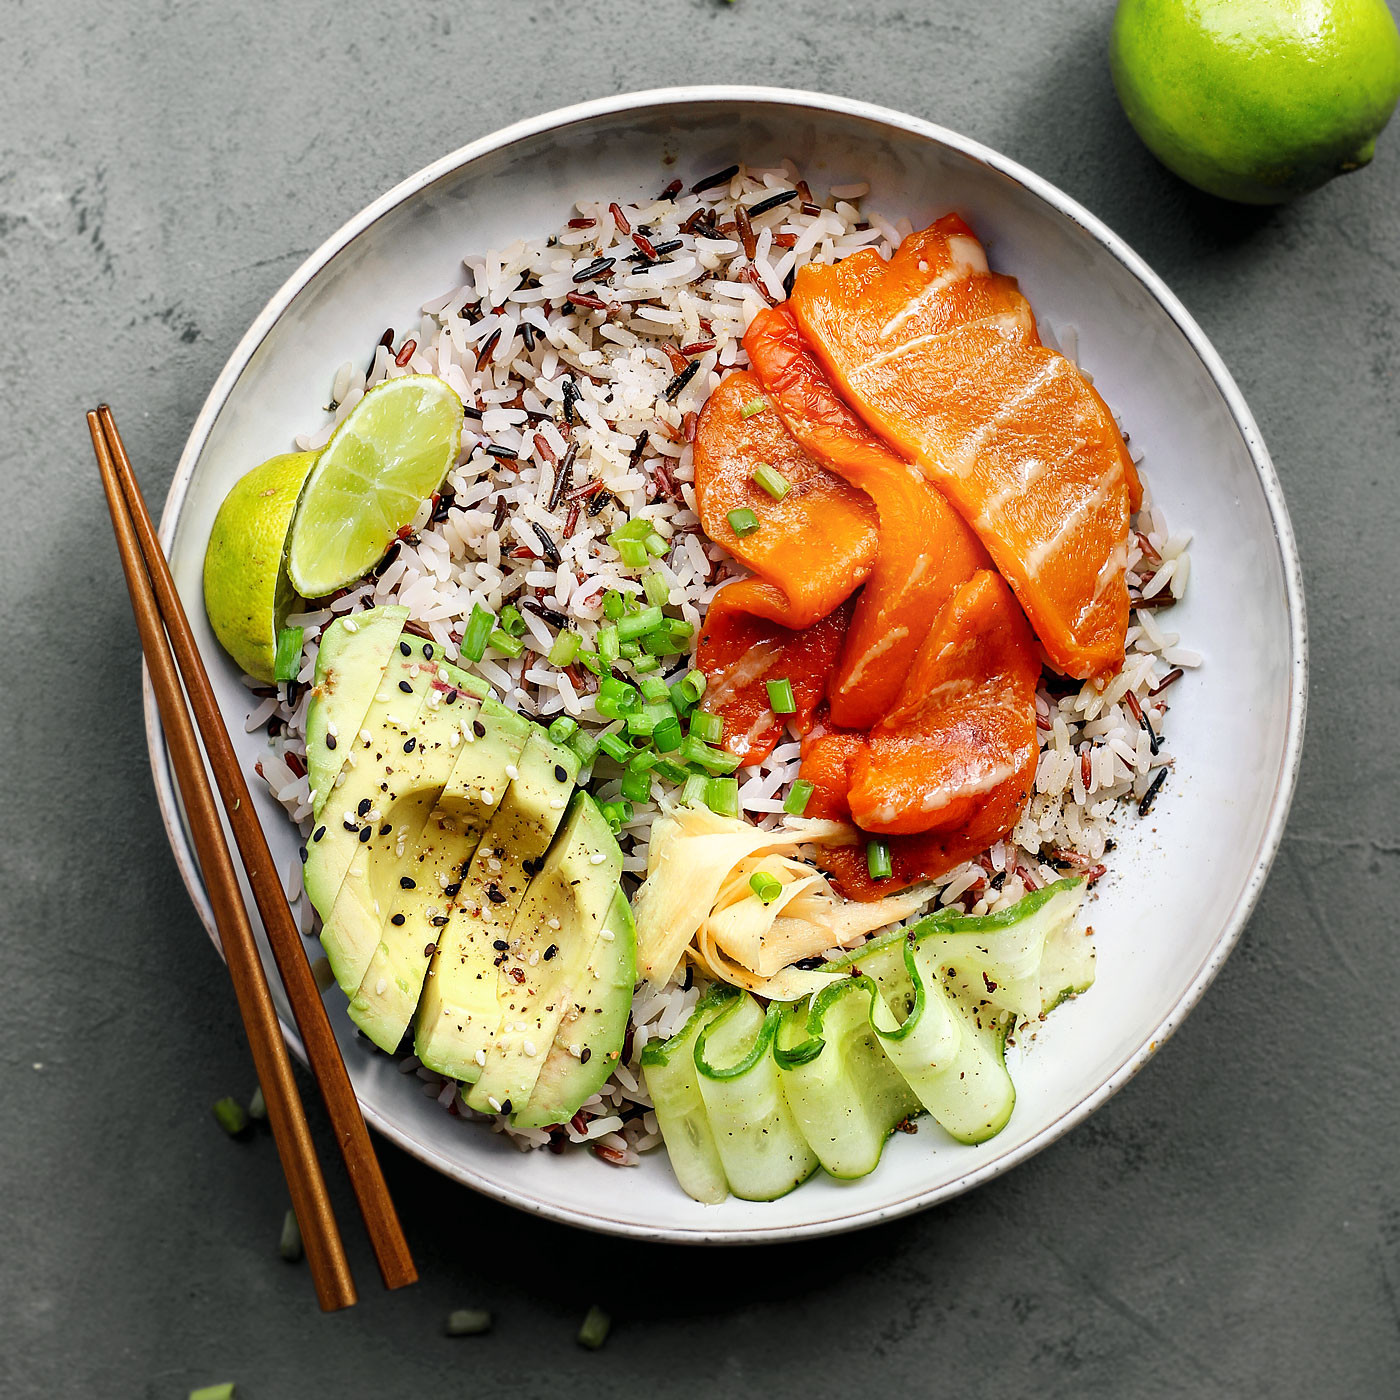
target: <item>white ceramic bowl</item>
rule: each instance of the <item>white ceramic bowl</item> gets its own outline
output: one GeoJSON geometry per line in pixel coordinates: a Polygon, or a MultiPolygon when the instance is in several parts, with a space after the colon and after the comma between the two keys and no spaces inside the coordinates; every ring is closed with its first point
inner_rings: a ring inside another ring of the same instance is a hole
{"type": "MultiPolygon", "coordinates": [[[[870,181],[870,206],[919,225],[951,209],[963,214],[986,243],[993,266],[1016,275],[1040,317],[1078,328],[1081,360],[1145,454],[1145,470],[1174,530],[1195,532],[1190,595],[1169,617],[1186,645],[1206,654],[1206,665],[1173,689],[1169,736],[1177,764],[1150,819],[1126,818],[1110,873],[1089,913],[1098,936],[1099,980],[1091,993],[1057,1012],[1013,1068],[1019,1099],[1008,1129],[982,1147],[957,1146],[930,1124],[914,1136],[895,1136],[876,1172],[853,1184],[817,1178],[776,1203],[699,1206],[680,1193],[661,1153],[623,1175],[585,1154],[520,1154],[488,1131],[446,1115],[386,1058],[357,1041],[338,992],[327,1001],[367,1119],[392,1141],[459,1181],[525,1210],[599,1230],[674,1241],[743,1243],[861,1227],[944,1200],[1019,1163],[1082,1120],[1140,1068],[1192,1008],[1237,940],[1276,850],[1294,786],[1305,708],[1305,625],[1298,560],[1278,482],[1252,418],[1225,366],[1181,304],[1143,262],[1089,213],[1038,177],[978,144],[909,116],[827,95],[725,86],[611,97],[521,123],[455,152],[385,194],[329,239],[280,289],[235,350],[195,423],[166,502],[161,533],[246,769],[252,770],[263,736],[242,733],[249,697],[209,632],[201,603],[201,562],[215,509],[238,476],[316,422],[336,365],[365,356],[384,326],[414,324],[422,301],[456,283],[461,255],[557,227],[575,199],[650,194],[678,173],[688,181],[737,159],[768,165],[790,156],[815,185],[870,181]]],[[[205,925],[213,928],[148,687],[147,725],[158,796],[178,863],[205,925]]],[[[283,869],[296,860],[297,835],[271,800],[259,798],[260,816],[283,869]]],[[[301,1051],[278,987],[287,1040],[301,1051]]]]}

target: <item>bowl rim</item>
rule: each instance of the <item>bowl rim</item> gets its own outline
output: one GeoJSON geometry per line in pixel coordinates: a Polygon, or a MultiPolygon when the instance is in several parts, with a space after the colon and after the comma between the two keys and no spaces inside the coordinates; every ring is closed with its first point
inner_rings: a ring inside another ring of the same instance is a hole
{"type": "MultiPolygon", "coordinates": [[[[384,215],[431,185],[485,156],[529,138],[606,116],[699,104],[740,104],[833,112],[897,130],[946,147],[1024,188],[1082,229],[1146,288],[1185,338],[1220,392],[1253,462],[1270,516],[1283,573],[1289,627],[1290,683],[1284,752],[1261,840],[1254,852],[1250,874],[1209,953],[1176,1003],[1113,1072],[1026,1142],[948,1183],[909,1193],[884,1205],[844,1210],[811,1222],[776,1227],[707,1228],[642,1225],[558,1204],[519,1191],[421,1143],[361,1101],[366,1120],[392,1142],[444,1175],[513,1207],[565,1224],[649,1241],[698,1244],[756,1244],[827,1235],[875,1225],[944,1202],[1011,1169],[1050,1145],[1100,1107],[1146,1064],[1196,1005],[1235,946],[1252,912],[1281,842],[1298,775],[1306,716],[1308,644],[1300,559],[1280,482],[1253,416],[1226,365],[1190,313],[1146,262],[1094,215],[1052,183],[999,152],[937,124],[882,106],[814,91],[738,84],[680,86],[625,93],[569,105],[506,126],[441,157],[400,182],[348,220],[307,257],[271,297],[234,349],[205,399],[184,447],[164,503],[158,532],[168,552],[190,486],[211,430],[247,364],[292,301],[339,252],[384,215]]],[[[181,876],[216,949],[219,945],[208,898],[186,831],[148,672],[142,663],[142,685],[147,743],[162,821],[181,876]]],[[[305,1064],[305,1054],[294,1024],[280,1022],[287,1044],[305,1064]]]]}

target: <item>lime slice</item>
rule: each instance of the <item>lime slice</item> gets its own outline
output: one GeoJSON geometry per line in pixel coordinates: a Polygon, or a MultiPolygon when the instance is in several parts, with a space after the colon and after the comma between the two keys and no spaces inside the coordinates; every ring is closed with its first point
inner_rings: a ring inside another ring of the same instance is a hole
{"type": "Polygon", "coordinates": [[[362,577],[381,559],[401,529],[410,523],[423,501],[438,489],[460,448],[464,408],[459,397],[443,380],[430,376],[407,376],[386,381],[369,392],[355,405],[323,449],[305,485],[293,525],[288,556],[288,572],[297,591],[307,598],[320,598],[362,577]]]}
{"type": "Polygon", "coordinates": [[[204,563],[204,594],[206,611],[218,641],[246,673],[268,683],[273,682],[278,633],[294,595],[284,567],[288,533],[303,485],[317,458],[316,453],[283,454],[268,460],[242,477],[221,504],[212,528],[204,563]]]}

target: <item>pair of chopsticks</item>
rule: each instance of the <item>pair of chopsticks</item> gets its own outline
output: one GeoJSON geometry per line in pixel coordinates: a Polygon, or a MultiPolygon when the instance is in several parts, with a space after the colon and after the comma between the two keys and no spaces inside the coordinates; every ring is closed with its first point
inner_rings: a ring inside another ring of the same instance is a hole
{"type": "Polygon", "coordinates": [[[144,653],[193,838],[321,1308],[327,1312],[355,1304],[357,1294],[269,990],[200,747],[201,738],[314,1075],[330,1117],[385,1286],[391,1290],[416,1281],[417,1274],[287,900],[156,532],[109,408],[104,405],[87,417],[144,653]]]}

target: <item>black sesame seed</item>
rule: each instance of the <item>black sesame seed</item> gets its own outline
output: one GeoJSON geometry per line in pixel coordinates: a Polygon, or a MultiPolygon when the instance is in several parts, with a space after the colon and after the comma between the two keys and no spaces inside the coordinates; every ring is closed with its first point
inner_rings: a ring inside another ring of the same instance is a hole
{"type": "Polygon", "coordinates": [[[416,881],[410,876],[401,876],[399,882],[401,888],[407,890],[416,888],[416,881]]]}
{"type": "Polygon", "coordinates": [[[449,705],[455,704],[458,699],[458,690],[454,688],[448,691],[445,696],[445,703],[449,705]]]}
{"type": "Polygon", "coordinates": [[[586,1064],[592,1055],[591,1047],[586,1046],[581,1050],[580,1057],[580,1064],[586,1064]]]}
{"type": "Polygon", "coordinates": [[[324,837],[326,829],[324,825],[320,825],[315,830],[312,835],[313,842],[318,842],[324,837]]]}
{"type": "Polygon", "coordinates": [[[410,753],[416,748],[417,740],[415,736],[411,736],[403,743],[403,752],[410,753]]]}
{"type": "Polygon", "coordinates": [[[405,641],[400,641],[399,645],[399,649],[402,655],[406,657],[411,655],[411,646],[405,641]]]}
{"type": "Polygon", "coordinates": [[[395,913],[391,918],[390,922],[396,926],[402,926],[405,922],[405,915],[401,913],[395,913]]]}
{"type": "Polygon", "coordinates": [[[357,807],[358,815],[362,817],[366,816],[370,810],[372,805],[371,799],[367,797],[361,800],[357,807]]]}
{"type": "Polygon", "coordinates": [[[443,892],[444,896],[448,898],[455,898],[461,889],[462,881],[459,880],[451,883],[444,887],[443,892]]]}
{"type": "Polygon", "coordinates": [[[486,892],[488,897],[493,903],[500,904],[505,902],[507,897],[499,888],[496,884],[492,883],[487,888],[486,892]]]}
{"type": "Polygon", "coordinates": [[[299,847],[299,852],[301,863],[306,864],[308,857],[308,852],[307,847],[304,845],[299,847]]]}
{"type": "Polygon", "coordinates": [[[556,944],[551,944],[544,952],[542,956],[545,961],[552,960],[558,950],[556,944]]]}
{"type": "Polygon", "coordinates": [[[431,922],[434,927],[442,927],[446,925],[449,918],[445,915],[439,915],[432,918],[431,922]]]}
{"type": "Polygon", "coordinates": [[[506,1099],[501,1104],[501,1108],[500,1110],[503,1115],[509,1115],[512,1111],[512,1103],[510,1099],[506,1099]]]}
{"type": "Polygon", "coordinates": [[[358,830],[358,824],[352,820],[346,820],[342,823],[345,829],[352,832],[358,830]]]}
{"type": "Polygon", "coordinates": [[[503,939],[497,939],[493,941],[493,948],[499,952],[505,952],[508,948],[508,942],[503,939]]]}
{"type": "Polygon", "coordinates": [[[561,765],[556,765],[554,771],[554,776],[558,782],[563,783],[568,781],[568,774],[566,769],[561,765]]]}
{"type": "Polygon", "coordinates": [[[473,720],[473,731],[477,738],[484,738],[487,732],[484,724],[479,720],[473,720]]]}
{"type": "Polygon", "coordinates": [[[372,828],[367,826],[361,829],[359,833],[359,841],[362,843],[369,841],[373,834],[372,828]]]}
{"type": "Polygon", "coordinates": [[[392,825],[386,822],[379,828],[379,834],[381,837],[389,835],[392,829],[392,825]]]}
{"type": "Polygon", "coordinates": [[[437,944],[429,942],[424,948],[424,954],[425,958],[431,958],[437,950],[437,944]]]}
{"type": "Polygon", "coordinates": [[[337,746],[337,740],[335,735],[327,734],[325,742],[328,750],[334,751],[337,746]]]}
{"type": "Polygon", "coordinates": [[[422,647],[422,653],[425,659],[431,660],[434,656],[434,649],[431,643],[425,642],[422,647]]]}
{"type": "Polygon", "coordinates": [[[412,694],[413,688],[409,681],[401,680],[398,684],[401,691],[407,694],[412,694]]]}

